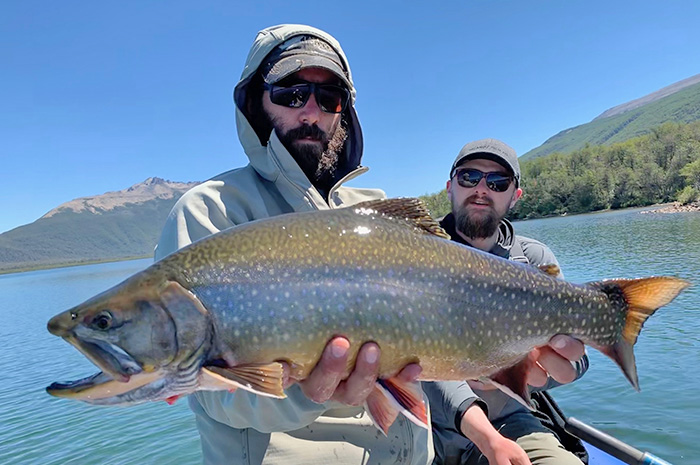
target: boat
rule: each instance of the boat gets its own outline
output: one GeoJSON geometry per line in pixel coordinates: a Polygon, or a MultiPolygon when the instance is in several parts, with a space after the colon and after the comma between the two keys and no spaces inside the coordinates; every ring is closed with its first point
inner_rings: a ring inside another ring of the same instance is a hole
{"type": "Polygon", "coordinates": [[[546,390],[537,394],[540,407],[561,428],[571,435],[580,439],[588,455],[588,465],[671,465],[670,463],[648,452],[641,451],[626,443],[600,430],[573,417],[567,417],[552,397],[546,390]]]}

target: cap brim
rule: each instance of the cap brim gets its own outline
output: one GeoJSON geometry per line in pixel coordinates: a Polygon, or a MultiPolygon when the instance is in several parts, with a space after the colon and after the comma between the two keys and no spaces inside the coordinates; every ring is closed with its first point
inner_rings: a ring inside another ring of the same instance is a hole
{"type": "Polygon", "coordinates": [[[351,86],[343,71],[338,64],[327,58],[321,56],[307,55],[295,55],[280,59],[264,77],[265,84],[274,84],[303,69],[314,68],[325,69],[335,74],[350,90],[351,86]]]}

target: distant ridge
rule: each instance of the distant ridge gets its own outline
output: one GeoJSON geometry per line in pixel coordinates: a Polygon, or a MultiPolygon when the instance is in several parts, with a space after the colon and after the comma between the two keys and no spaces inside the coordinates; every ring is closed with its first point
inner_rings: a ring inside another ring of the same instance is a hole
{"type": "Polygon", "coordinates": [[[98,214],[131,204],[136,204],[155,199],[171,199],[181,194],[198,184],[168,181],[157,177],[151,177],[126,189],[114,192],[109,192],[99,195],[75,199],[60,205],[47,213],[40,218],[49,218],[59,213],[72,212],[88,212],[98,214]]]}
{"type": "Polygon", "coordinates": [[[614,107],[607,110],[600,115],[593,119],[593,121],[617,115],[629,111],[671,95],[687,87],[700,83],[700,74],[696,75],[670,85],[645,96],[614,107]]]}
{"type": "Polygon", "coordinates": [[[152,255],[166,218],[175,203],[183,193],[200,183],[196,182],[172,182],[154,176],[123,190],[72,200],[58,206],[34,222],[0,234],[0,273],[97,261],[115,260],[152,255]]]}
{"type": "Polygon", "coordinates": [[[519,160],[524,161],[558,152],[569,153],[583,148],[587,145],[606,145],[622,142],[647,133],[667,122],[689,123],[700,119],[700,74],[663,88],[646,96],[609,109],[588,123],[566,129],[549,138],[540,146],[522,155],[519,160]]]}

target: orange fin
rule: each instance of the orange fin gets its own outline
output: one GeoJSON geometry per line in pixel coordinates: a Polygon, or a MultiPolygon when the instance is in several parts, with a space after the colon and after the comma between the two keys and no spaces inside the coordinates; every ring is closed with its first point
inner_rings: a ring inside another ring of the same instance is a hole
{"type": "Polygon", "coordinates": [[[397,416],[390,412],[396,410],[403,414],[406,418],[417,425],[425,428],[429,428],[429,421],[426,407],[423,401],[423,394],[421,386],[419,382],[405,382],[393,378],[389,379],[378,379],[375,385],[375,391],[377,390],[383,395],[384,400],[374,398],[372,404],[368,405],[368,412],[378,428],[386,433],[397,416]],[[393,414],[393,419],[389,414],[393,414]]]}
{"type": "Polygon", "coordinates": [[[400,411],[395,405],[395,403],[390,401],[385,394],[376,384],[375,386],[365,401],[365,408],[375,426],[386,436],[390,427],[399,415],[400,411]]]}
{"type": "Polygon", "coordinates": [[[267,364],[252,364],[229,367],[209,366],[203,367],[200,376],[200,388],[210,390],[229,390],[239,388],[264,396],[276,398],[286,398],[283,388],[283,369],[280,363],[274,362],[267,364]]]}
{"type": "Polygon", "coordinates": [[[553,277],[557,277],[561,275],[561,271],[560,267],[556,264],[552,263],[548,264],[539,265],[537,268],[541,271],[548,275],[553,277]]]}
{"type": "Polygon", "coordinates": [[[626,312],[626,318],[621,340],[610,346],[596,346],[597,349],[614,360],[635,389],[639,391],[639,384],[633,347],[646,320],[659,308],[669,303],[684,289],[690,285],[688,281],[674,277],[659,276],[650,278],[628,279],[618,279],[591,283],[589,284],[607,294],[613,305],[618,304],[621,295],[626,312]]]}

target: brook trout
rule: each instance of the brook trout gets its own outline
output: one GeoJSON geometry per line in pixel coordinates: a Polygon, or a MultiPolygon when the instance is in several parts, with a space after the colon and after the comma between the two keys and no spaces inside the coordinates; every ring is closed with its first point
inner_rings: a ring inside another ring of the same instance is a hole
{"type": "MultiPolygon", "coordinates": [[[[377,426],[385,432],[400,412],[419,425],[428,423],[419,385],[404,385],[394,377],[406,363],[420,363],[424,380],[457,380],[493,378],[522,361],[533,348],[545,345],[555,334],[570,334],[614,359],[635,389],[639,389],[633,347],[645,320],[659,307],[668,304],[689,282],[673,277],[607,280],[579,286],[557,279],[533,267],[516,263],[452,242],[417,199],[392,199],[368,202],[347,208],[283,215],[238,226],[203,239],[168,256],[107,291],[50,319],[47,330],[71,343],[103,371],[79,381],[53,384],[46,389],[54,396],[73,398],[94,404],[128,404],[158,400],[170,400],[195,391],[245,389],[261,395],[284,398],[281,360],[288,363],[295,379],[304,379],[316,364],[327,342],[336,335],[350,340],[350,369],[362,344],[372,340],[381,347],[380,379],[366,406],[377,426]]],[[[505,376],[502,383],[528,400],[524,376],[505,376]]]]}

